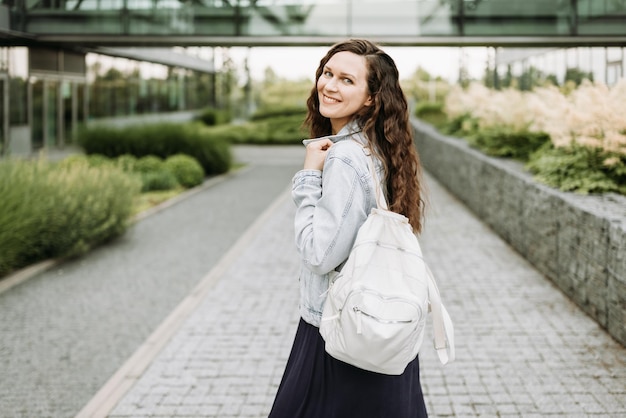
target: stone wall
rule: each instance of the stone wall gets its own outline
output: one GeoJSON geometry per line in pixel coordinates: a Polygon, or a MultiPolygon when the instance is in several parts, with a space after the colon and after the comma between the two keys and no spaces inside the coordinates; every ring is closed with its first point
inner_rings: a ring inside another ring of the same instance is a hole
{"type": "Polygon", "coordinates": [[[430,126],[419,121],[413,121],[416,142],[424,168],[463,202],[480,218],[556,285],[572,300],[622,344],[626,346],[626,197],[618,195],[586,196],[562,192],[535,182],[519,162],[489,157],[469,147],[464,140],[443,136],[430,126]]]}

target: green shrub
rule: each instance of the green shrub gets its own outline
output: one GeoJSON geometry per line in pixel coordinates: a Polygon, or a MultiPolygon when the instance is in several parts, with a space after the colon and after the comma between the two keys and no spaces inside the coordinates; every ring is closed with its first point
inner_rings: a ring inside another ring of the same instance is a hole
{"type": "Polygon", "coordinates": [[[568,68],[565,73],[564,79],[566,83],[568,81],[573,81],[577,87],[586,79],[590,81],[594,81],[594,77],[593,72],[586,72],[581,70],[577,68],[568,68]]]}
{"type": "Polygon", "coordinates": [[[79,132],[77,136],[77,144],[83,148],[86,154],[101,154],[110,157],[115,157],[127,153],[135,154],[130,151],[130,146],[127,140],[127,134],[123,129],[112,127],[99,125],[91,127],[83,127],[79,132]]]}
{"type": "Polygon", "coordinates": [[[125,154],[116,158],[116,165],[121,169],[126,172],[132,172],[136,170],[136,165],[138,161],[137,157],[129,154],[125,154]]]}
{"type": "Polygon", "coordinates": [[[416,107],[414,113],[416,117],[438,128],[444,126],[447,120],[447,117],[444,111],[444,104],[440,102],[420,102],[416,107]]]}
{"type": "Polygon", "coordinates": [[[598,148],[591,148],[573,143],[567,147],[554,147],[551,143],[547,143],[532,155],[527,165],[528,169],[534,174],[536,179],[541,182],[564,191],[569,191],[583,194],[612,192],[626,194],[626,156],[606,152],[598,148]]]}
{"type": "Polygon", "coordinates": [[[262,145],[277,144],[301,144],[302,139],[308,138],[308,133],[303,129],[302,125],[304,118],[302,115],[293,115],[289,116],[276,116],[269,118],[249,122],[243,125],[234,125],[212,128],[208,130],[208,134],[217,138],[226,140],[232,143],[243,144],[258,144],[262,145]]]}
{"type": "Polygon", "coordinates": [[[58,168],[71,168],[72,166],[89,164],[89,161],[86,155],[80,154],[73,154],[66,157],[57,163],[58,168]]]}
{"type": "Polygon", "coordinates": [[[148,155],[152,155],[162,158],[181,153],[189,155],[197,159],[207,175],[224,173],[230,169],[232,162],[232,155],[229,144],[226,140],[207,134],[207,129],[200,124],[159,123],[148,125],[137,125],[124,128],[116,128],[97,126],[80,131],[78,142],[83,148],[87,154],[101,154],[111,158],[127,154],[140,158],[148,155]]]}
{"type": "Polygon", "coordinates": [[[170,190],[180,186],[176,176],[166,165],[163,159],[154,155],[148,155],[135,160],[133,167],[133,172],[139,174],[142,184],[142,192],[165,190],[170,190]]]}
{"type": "Polygon", "coordinates": [[[163,159],[154,155],[148,155],[137,159],[134,165],[134,171],[140,173],[148,173],[162,171],[164,168],[164,163],[163,159]]]}
{"type": "Polygon", "coordinates": [[[184,154],[177,154],[166,159],[164,163],[166,169],[173,173],[178,183],[184,187],[189,188],[193,187],[202,183],[204,179],[204,171],[202,167],[195,158],[189,156],[184,154]]]}
{"type": "Polygon", "coordinates": [[[269,106],[256,110],[255,112],[250,118],[251,121],[256,121],[274,118],[276,117],[293,116],[297,116],[302,121],[306,115],[307,111],[306,107],[298,106],[269,106]]]}
{"type": "Polygon", "coordinates": [[[474,117],[470,114],[464,114],[457,117],[447,120],[440,129],[442,133],[449,135],[461,137],[465,137],[473,134],[478,131],[478,119],[474,117]]]}
{"type": "Polygon", "coordinates": [[[170,171],[164,167],[160,169],[142,172],[140,174],[142,185],[142,192],[169,190],[176,188],[179,185],[175,175],[170,171]]]}
{"type": "Polygon", "coordinates": [[[270,144],[300,144],[303,139],[308,138],[308,133],[302,128],[303,117],[299,115],[293,115],[289,116],[284,116],[267,119],[264,124],[261,125],[254,131],[259,133],[263,132],[263,136],[259,135],[259,139],[264,142],[270,144]]]}
{"type": "Polygon", "coordinates": [[[254,124],[246,123],[248,124],[228,125],[224,125],[212,127],[205,130],[205,134],[213,140],[218,141],[225,141],[229,143],[247,143],[254,132],[253,128],[254,124]]]}
{"type": "Polygon", "coordinates": [[[469,144],[492,156],[512,158],[524,161],[528,160],[530,155],[544,144],[550,141],[548,134],[541,132],[520,131],[507,127],[492,127],[482,129],[471,135],[466,138],[469,144]]]}
{"type": "Polygon", "coordinates": [[[194,157],[202,166],[206,175],[226,173],[231,167],[233,158],[230,143],[222,138],[210,135],[207,128],[203,128],[199,125],[188,125],[184,127],[184,134],[178,145],[178,151],[168,155],[173,155],[181,153],[194,157]]]}
{"type": "Polygon", "coordinates": [[[209,126],[213,126],[225,124],[229,123],[232,119],[232,115],[228,110],[220,109],[207,108],[202,111],[196,118],[205,125],[209,126]]]}
{"type": "Polygon", "coordinates": [[[42,161],[28,161],[6,160],[0,162],[0,192],[3,201],[0,211],[0,275],[46,258],[78,255],[96,245],[121,234],[126,228],[134,197],[138,193],[140,185],[136,179],[113,167],[91,167],[86,162],[80,163],[77,158],[65,164],[53,164],[42,161]]]}
{"type": "Polygon", "coordinates": [[[89,166],[94,167],[111,166],[114,164],[111,158],[108,157],[104,155],[98,154],[92,154],[87,156],[87,158],[89,166]]]}

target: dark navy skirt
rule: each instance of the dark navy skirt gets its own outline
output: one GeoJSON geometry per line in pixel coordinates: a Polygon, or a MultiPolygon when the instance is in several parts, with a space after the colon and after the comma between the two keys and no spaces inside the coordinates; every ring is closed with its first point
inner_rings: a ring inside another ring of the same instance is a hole
{"type": "Polygon", "coordinates": [[[323,339],[318,328],[300,319],[292,350],[270,414],[268,418],[348,418],[352,417],[367,418],[410,418],[427,417],[419,375],[419,362],[418,358],[409,364],[403,375],[393,376],[380,374],[360,369],[335,359],[325,352],[323,339]]]}

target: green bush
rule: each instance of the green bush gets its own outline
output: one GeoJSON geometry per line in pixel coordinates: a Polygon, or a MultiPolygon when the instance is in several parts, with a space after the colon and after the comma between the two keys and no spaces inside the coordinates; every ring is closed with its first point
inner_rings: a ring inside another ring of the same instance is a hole
{"type": "Polygon", "coordinates": [[[303,129],[302,125],[304,117],[300,115],[293,115],[289,116],[278,116],[249,122],[243,125],[232,125],[212,128],[208,129],[208,134],[217,138],[223,139],[236,144],[251,144],[268,145],[279,144],[283,145],[296,144],[301,144],[302,139],[308,138],[308,133],[303,129]]]}
{"type": "MultiPolygon", "coordinates": [[[[178,175],[183,176],[183,180],[188,181],[184,177],[185,170],[190,171],[184,167],[185,163],[176,163],[181,160],[188,162],[190,161],[196,165],[197,169],[203,174],[202,168],[194,158],[183,154],[179,154],[176,156],[169,157],[165,160],[154,155],[149,155],[136,159],[133,165],[132,172],[138,174],[142,182],[142,192],[169,190],[173,189],[183,184],[179,181],[178,175]],[[170,160],[174,157],[179,157],[174,159],[174,164],[170,160]]],[[[122,161],[130,162],[126,156],[122,161]]]]}
{"type": "Polygon", "coordinates": [[[168,155],[173,155],[181,153],[194,157],[200,164],[203,168],[206,175],[226,173],[230,168],[233,160],[232,153],[229,142],[222,138],[213,136],[208,133],[209,128],[203,128],[199,125],[189,125],[184,128],[185,133],[181,139],[179,146],[179,150],[168,155]]]}
{"type": "Polygon", "coordinates": [[[77,165],[82,165],[89,164],[89,161],[86,155],[80,154],[74,154],[66,157],[57,163],[58,168],[70,168],[77,165]]]}
{"type": "Polygon", "coordinates": [[[207,108],[202,111],[196,118],[205,125],[209,126],[213,126],[225,124],[229,123],[232,119],[232,115],[228,110],[220,109],[207,108]]]}
{"type": "Polygon", "coordinates": [[[482,129],[471,135],[467,136],[468,143],[473,146],[492,156],[512,158],[524,161],[528,160],[530,155],[538,149],[544,144],[550,141],[549,135],[542,132],[519,131],[508,127],[492,127],[482,129]]]}
{"type": "Polygon", "coordinates": [[[586,79],[590,81],[594,81],[593,72],[586,72],[581,70],[577,68],[568,68],[565,73],[564,79],[566,83],[568,81],[573,81],[577,87],[586,79]]]}
{"type": "Polygon", "coordinates": [[[86,163],[81,163],[75,158],[64,164],[53,164],[42,161],[28,161],[6,160],[0,161],[0,192],[3,201],[0,211],[0,275],[46,258],[79,255],[96,245],[121,234],[126,229],[134,197],[139,191],[140,184],[136,179],[113,167],[92,167],[86,163]]]}
{"type": "Polygon", "coordinates": [[[447,120],[440,129],[442,133],[454,136],[463,137],[474,134],[478,131],[478,119],[474,117],[469,114],[464,114],[457,117],[447,120]]]}
{"type": "Polygon", "coordinates": [[[116,158],[116,165],[121,169],[126,172],[134,172],[136,165],[138,161],[137,157],[129,154],[125,154],[116,158]]]}
{"type": "Polygon", "coordinates": [[[583,194],[612,192],[626,194],[626,156],[613,153],[608,153],[598,148],[590,148],[573,143],[567,147],[555,147],[548,143],[532,154],[527,166],[530,172],[534,174],[536,179],[541,182],[564,191],[570,191],[583,194]]]}
{"type": "Polygon", "coordinates": [[[414,113],[416,117],[438,128],[444,126],[447,120],[447,116],[444,111],[444,104],[440,102],[420,102],[416,107],[414,113]]]}
{"type": "Polygon", "coordinates": [[[113,161],[111,159],[104,155],[98,154],[91,154],[93,155],[88,155],[87,158],[89,166],[94,167],[112,166],[113,165],[113,161]]]}
{"type": "Polygon", "coordinates": [[[78,137],[78,142],[87,154],[100,154],[112,158],[127,154],[140,158],[144,156],[151,155],[163,158],[182,153],[194,157],[202,166],[207,175],[224,173],[230,169],[232,162],[232,155],[229,143],[225,140],[208,134],[207,129],[198,124],[159,123],[148,125],[136,125],[124,128],[114,128],[103,126],[92,127],[81,131],[78,137]]]}
{"type": "Polygon", "coordinates": [[[141,191],[144,192],[164,190],[170,190],[176,188],[179,184],[175,175],[170,171],[164,167],[160,169],[141,172],[140,176],[142,183],[142,187],[141,191]]]}
{"type": "Polygon", "coordinates": [[[216,126],[206,129],[206,135],[215,140],[225,141],[229,143],[245,143],[249,142],[249,139],[253,134],[252,124],[248,123],[249,124],[227,125],[216,126]]]}
{"type": "Polygon", "coordinates": [[[202,183],[204,176],[204,170],[196,159],[186,154],[179,154],[169,157],[165,160],[154,155],[149,155],[139,158],[126,154],[114,159],[95,154],[86,157],[81,155],[67,157],[58,164],[63,167],[84,163],[94,167],[99,167],[103,166],[116,167],[129,174],[136,175],[142,182],[142,192],[162,190],[170,190],[181,185],[188,188],[202,183]]]}
{"type": "Polygon", "coordinates": [[[177,154],[166,159],[164,163],[166,169],[174,175],[178,183],[184,187],[189,188],[193,187],[202,183],[204,179],[204,171],[201,165],[192,157],[182,154],[177,154]]]}
{"type": "Polygon", "coordinates": [[[302,121],[306,115],[307,111],[306,107],[298,106],[269,106],[256,110],[255,112],[250,118],[251,121],[256,121],[274,118],[276,117],[293,116],[297,116],[302,121]]]}
{"type": "Polygon", "coordinates": [[[300,144],[303,139],[308,138],[308,134],[302,127],[303,117],[299,115],[293,115],[289,116],[284,116],[267,119],[264,123],[260,123],[255,130],[255,134],[258,135],[259,142],[263,142],[269,144],[300,144]]]}
{"type": "Polygon", "coordinates": [[[164,170],[164,160],[161,158],[154,155],[148,155],[137,159],[134,165],[133,171],[140,173],[148,173],[162,171],[164,170]]]}

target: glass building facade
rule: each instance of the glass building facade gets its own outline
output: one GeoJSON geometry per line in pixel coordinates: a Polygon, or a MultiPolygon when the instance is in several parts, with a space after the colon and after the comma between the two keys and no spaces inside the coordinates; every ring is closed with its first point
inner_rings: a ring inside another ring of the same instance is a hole
{"type": "MultiPolygon", "coordinates": [[[[95,120],[120,117],[135,117],[148,114],[190,111],[216,105],[215,84],[216,77],[211,63],[197,57],[177,60],[197,63],[190,66],[167,64],[90,52],[86,53],[57,48],[33,47],[0,47],[0,152],[5,155],[29,155],[46,148],[61,148],[72,143],[80,126],[95,120]]],[[[186,55],[171,51],[160,51],[174,61],[186,55]]],[[[121,48],[119,55],[132,55],[121,48]]]]}
{"type": "Polygon", "coordinates": [[[626,47],[613,47],[583,47],[561,48],[497,48],[495,58],[495,68],[500,80],[504,79],[508,74],[518,77],[530,71],[538,71],[545,76],[551,76],[560,84],[564,82],[567,74],[573,71],[594,81],[611,86],[626,76],[626,47]]]}
{"type": "Polygon", "coordinates": [[[153,42],[178,42],[183,39],[200,42],[240,42],[246,45],[267,41],[258,37],[292,37],[281,42],[316,43],[316,38],[361,36],[387,38],[392,42],[416,42],[415,37],[499,37],[626,36],[626,2],[621,0],[347,0],[48,0],[4,0],[10,16],[10,28],[17,32],[45,35],[42,39],[69,40],[78,35],[85,41],[91,35],[106,35],[120,43],[132,42],[121,37],[164,37],[153,42]]]}

